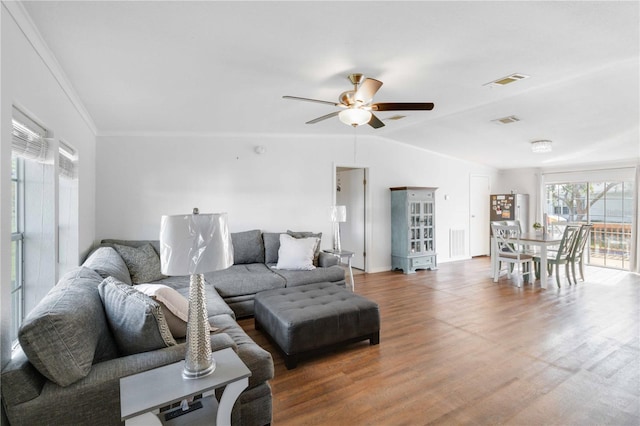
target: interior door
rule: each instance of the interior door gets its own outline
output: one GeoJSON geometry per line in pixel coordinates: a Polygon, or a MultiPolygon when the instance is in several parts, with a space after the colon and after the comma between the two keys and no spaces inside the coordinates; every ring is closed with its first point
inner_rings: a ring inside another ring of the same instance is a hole
{"type": "Polygon", "coordinates": [[[489,212],[490,190],[489,176],[473,175],[470,178],[470,223],[469,227],[470,231],[470,256],[475,256],[490,255],[490,233],[489,229],[490,225],[489,212]]]}
{"type": "Polygon", "coordinates": [[[365,185],[366,179],[366,169],[362,168],[346,168],[338,167],[336,171],[336,180],[337,184],[336,193],[336,205],[345,205],[347,210],[347,221],[340,224],[341,238],[341,246],[344,250],[353,251],[352,267],[358,269],[365,270],[365,250],[366,244],[365,237],[366,211],[365,207],[366,195],[365,185]]]}

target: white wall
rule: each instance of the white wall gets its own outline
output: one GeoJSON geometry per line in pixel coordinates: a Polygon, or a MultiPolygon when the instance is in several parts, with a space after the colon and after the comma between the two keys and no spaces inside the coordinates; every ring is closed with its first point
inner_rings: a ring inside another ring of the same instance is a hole
{"type": "Polygon", "coordinates": [[[506,193],[529,194],[529,222],[531,225],[535,222],[542,222],[541,209],[541,197],[539,184],[541,173],[540,169],[534,168],[527,168],[525,169],[517,169],[501,170],[498,175],[498,179],[495,186],[491,191],[495,194],[506,193]]]}
{"type": "Polygon", "coordinates": [[[10,178],[11,174],[11,117],[13,104],[18,106],[34,120],[52,132],[52,136],[63,139],[77,149],[80,163],[78,206],[79,227],[75,249],[78,260],[89,250],[95,238],[95,132],[73,102],[68,91],[55,72],[57,63],[44,62],[48,52],[37,39],[37,35],[20,13],[21,7],[18,3],[3,4],[0,8],[1,18],[1,61],[0,143],[0,197],[3,201],[0,210],[0,296],[0,328],[2,336],[0,342],[0,360],[3,367],[10,358],[10,343],[8,337],[11,313],[10,278],[11,202],[10,178]]]}
{"type": "Polygon", "coordinates": [[[365,136],[363,132],[355,143],[352,136],[327,136],[323,137],[293,136],[225,135],[200,136],[124,136],[98,137],[96,238],[158,239],[160,215],[186,213],[196,206],[203,212],[228,212],[231,232],[255,229],[270,231],[301,230],[323,232],[322,248],[331,248],[332,229],[326,213],[334,197],[334,164],[347,164],[369,168],[372,232],[369,244],[369,271],[376,272],[390,269],[390,186],[434,186],[440,188],[437,193],[437,240],[439,261],[448,261],[449,228],[469,228],[469,174],[487,174],[495,181],[496,171],[490,168],[449,158],[385,139],[365,136]],[[267,151],[260,155],[253,152],[256,145],[263,145],[267,151]],[[444,200],[444,194],[450,195],[449,200],[444,200]]]}

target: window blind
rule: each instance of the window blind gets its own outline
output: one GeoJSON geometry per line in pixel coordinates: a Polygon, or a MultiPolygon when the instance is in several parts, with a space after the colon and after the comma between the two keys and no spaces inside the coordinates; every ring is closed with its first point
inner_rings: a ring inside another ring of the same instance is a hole
{"type": "Polygon", "coordinates": [[[77,165],[77,161],[76,150],[72,147],[60,139],[58,142],[59,147],[58,166],[58,170],[59,176],[71,179],[75,179],[77,175],[76,172],[77,165]]]}
{"type": "Polygon", "coordinates": [[[61,150],[59,157],[59,176],[74,179],[76,178],[76,164],[74,160],[66,156],[61,150]]]}
{"type": "Polygon", "coordinates": [[[29,160],[33,160],[43,162],[47,159],[49,147],[48,143],[44,138],[46,130],[31,120],[19,111],[14,108],[12,122],[12,154],[29,160]]]}

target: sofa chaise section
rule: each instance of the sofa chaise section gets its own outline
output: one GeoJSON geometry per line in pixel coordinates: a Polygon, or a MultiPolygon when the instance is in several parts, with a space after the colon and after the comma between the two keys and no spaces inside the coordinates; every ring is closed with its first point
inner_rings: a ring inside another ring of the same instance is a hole
{"type": "MultiPolygon", "coordinates": [[[[119,385],[120,378],[182,360],[185,356],[186,346],[183,339],[176,338],[176,344],[126,356],[121,354],[107,320],[98,288],[115,275],[125,282],[122,270],[114,270],[108,259],[96,263],[93,255],[84,264],[90,264],[108,278],[87,267],[80,267],[67,273],[27,317],[20,332],[21,347],[2,371],[2,403],[12,426],[49,424],[54,425],[121,425],[119,385]]],[[[248,388],[241,394],[232,411],[232,424],[262,426],[271,422],[272,414],[271,389],[268,382],[274,375],[273,361],[270,354],[250,339],[234,319],[235,314],[210,285],[207,291],[209,320],[216,329],[211,336],[212,351],[232,347],[252,372],[248,388]]],[[[189,277],[182,277],[182,287],[178,276],[163,279],[188,292],[189,277]]]]}

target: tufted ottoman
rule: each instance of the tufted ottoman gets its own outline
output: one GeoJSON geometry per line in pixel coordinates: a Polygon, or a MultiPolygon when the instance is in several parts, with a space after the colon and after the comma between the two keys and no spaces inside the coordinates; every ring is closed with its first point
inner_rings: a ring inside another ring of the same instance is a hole
{"type": "Polygon", "coordinates": [[[344,288],[332,283],[325,282],[265,291],[256,294],[254,304],[255,325],[256,329],[265,331],[283,352],[287,369],[295,368],[300,357],[341,345],[369,339],[371,346],[379,343],[380,318],[377,304],[344,288]]]}

